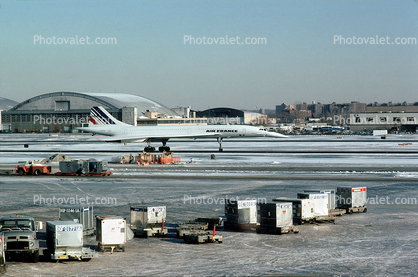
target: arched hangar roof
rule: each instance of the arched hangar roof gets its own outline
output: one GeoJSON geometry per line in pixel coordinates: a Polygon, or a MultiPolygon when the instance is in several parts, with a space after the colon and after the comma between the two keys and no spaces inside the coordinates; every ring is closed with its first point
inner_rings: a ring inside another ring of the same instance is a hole
{"type": "Polygon", "coordinates": [[[200,117],[243,117],[244,115],[244,111],[232,108],[222,107],[218,107],[220,108],[213,108],[202,111],[197,112],[197,115],[200,117]]]}
{"type": "Polygon", "coordinates": [[[55,92],[39,95],[26,100],[18,104],[8,111],[44,111],[57,110],[57,102],[68,102],[68,110],[89,110],[93,106],[102,106],[107,109],[112,110],[117,110],[126,107],[136,107],[139,115],[148,111],[164,114],[175,117],[179,116],[166,106],[141,96],[121,93],[103,93],[81,92],[55,92]]]}

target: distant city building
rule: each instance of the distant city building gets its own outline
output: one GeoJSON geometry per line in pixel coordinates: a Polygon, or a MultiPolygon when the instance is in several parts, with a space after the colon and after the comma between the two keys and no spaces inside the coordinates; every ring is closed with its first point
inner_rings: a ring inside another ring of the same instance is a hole
{"type": "Polygon", "coordinates": [[[287,104],[285,103],[280,104],[282,105],[276,105],[276,114],[278,115],[282,113],[287,109],[287,104]]]}

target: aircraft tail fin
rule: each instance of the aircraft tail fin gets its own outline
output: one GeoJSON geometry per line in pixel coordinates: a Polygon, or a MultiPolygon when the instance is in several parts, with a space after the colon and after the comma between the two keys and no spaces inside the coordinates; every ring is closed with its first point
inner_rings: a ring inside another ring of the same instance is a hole
{"type": "Polygon", "coordinates": [[[110,113],[100,106],[96,106],[91,108],[89,120],[89,127],[98,126],[127,126],[128,124],[122,122],[113,117],[110,113]]]}

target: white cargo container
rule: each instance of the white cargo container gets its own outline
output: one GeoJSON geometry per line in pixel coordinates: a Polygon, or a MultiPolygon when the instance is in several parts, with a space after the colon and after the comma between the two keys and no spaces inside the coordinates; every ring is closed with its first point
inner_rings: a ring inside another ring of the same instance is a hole
{"type": "Polygon", "coordinates": [[[81,223],[83,226],[83,235],[89,235],[94,234],[95,229],[94,226],[94,222],[93,205],[73,205],[71,206],[63,206],[59,208],[59,221],[72,221],[77,223],[81,223]]]}
{"type": "Polygon", "coordinates": [[[52,260],[75,259],[80,260],[84,259],[89,260],[98,256],[97,252],[88,248],[83,247],[83,229],[82,224],[71,221],[46,221],[47,229],[46,227],[47,243],[47,252],[51,255],[49,255],[52,260]]]}
{"type": "Polygon", "coordinates": [[[308,190],[304,190],[305,193],[320,193],[327,194],[328,196],[328,210],[333,210],[336,208],[335,193],[335,189],[310,189],[308,190]]]}
{"type": "Polygon", "coordinates": [[[315,216],[314,212],[314,203],[309,199],[305,199],[285,198],[276,198],[272,200],[275,202],[291,202],[293,207],[293,217],[298,220],[299,223],[303,223],[302,222],[314,220],[315,216]]]}
{"type": "Polygon", "coordinates": [[[249,229],[256,226],[257,220],[257,200],[239,200],[225,199],[225,215],[228,221],[224,222],[226,228],[230,227],[234,229],[242,230],[249,229]]]}
{"type": "Polygon", "coordinates": [[[98,243],[98,247],[101,251],[105,251],[106,248],[110,248],[111,252],[116,248],[121,249],[124,253],[127,236],[126,221],[123,217],[117,216],[96,216],[96,240],[98,243]]]}
{"type": "Polygon", "coordinates": [[[337,187],[337,199],[338,207],[341,208],[357,208],[366,206],[367,200],[367,191],[366,187],[337,187]]]}
{"type": "Polygon", "coordinates": [[[328,210],[328,195],[319,193],[298,193],[296,198],[303,199],[311,199],[314,205],[314,215],[317,216],[324,216],[328,215],[329,211],[328,210]]]}
{"type": "Polygon", "coordinates": [[[164,223],[166,220],[166,206],[152,205],[130,205],[130,226],[132,230],[136,236],[144,236],[148,237],[153,236],[163,236],[167,235],[167,229],[164,229],[164,223]]]}
{"type": "Polygon", "coordinates": [[[275,202],[273,203],[259,203],[257,206],[257,214],[258,224],[256,228],[257,233],[261,233],[265,232],[270,233],[276,233],[280,234],[292,232],[296,233],[299,232],[299,227],[293,225],[293,206],[292,202],[275,202]]]}

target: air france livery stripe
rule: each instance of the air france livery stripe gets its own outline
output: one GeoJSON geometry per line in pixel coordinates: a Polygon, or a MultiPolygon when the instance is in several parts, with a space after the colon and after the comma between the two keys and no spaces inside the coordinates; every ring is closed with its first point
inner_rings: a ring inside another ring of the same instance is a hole
{"type": "Polygon", "coordinates": [[[92,124],[97,125],[115,125],[116,123],[105,113],[97,107],[92,107],[91,112],[90,119],[89,119],[92,124]]]}

